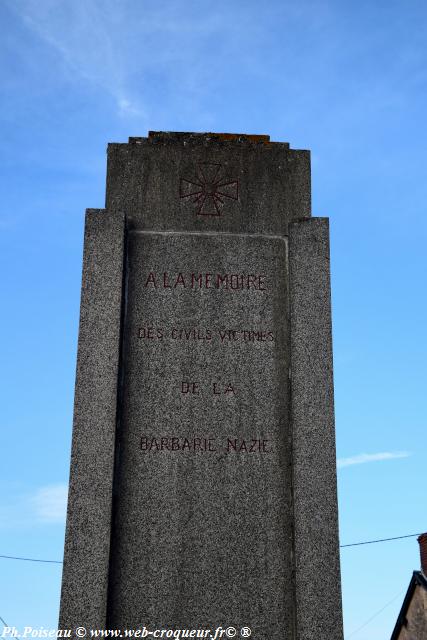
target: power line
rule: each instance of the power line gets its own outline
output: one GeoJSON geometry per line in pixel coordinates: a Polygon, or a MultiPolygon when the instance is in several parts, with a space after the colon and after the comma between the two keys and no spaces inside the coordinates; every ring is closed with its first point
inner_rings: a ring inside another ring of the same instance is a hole
{"type": "Polygon", "coordinates": [[[406,590],[404,589],[403,589],[391,600],[379,610],[372,616],[363,624],[352,632],[350,635],[346,636],[346,640],[348,640],[353,636],[364,628],[381,613],[400,596],[406,590]]]}
{"type": "Polygon", "coordinates": [[[62,564],[62,561],[53,560],[41,559],[29,558],[23,557],[19,557],[4,555],[0,555],[0,558],[4,558],[8,559],[26,561],[36,562],[43,563],[49,563],[62,564]]]}
{"type": "Polygon", "coordinates": [[[389,541],[402,539],[406,538],[415,537],[423,534],[419,533],[416,533],[414,534],[410,534],[402,536],[373,540],[360,542],[342,545],[340,545],[340,548],[350,547],[376,543],[389,541]]]}
{"type": "MultiPolygon", "coordinates": [[[[372,540],[340,545],[340,548],[350,547],[378,543],[403,539],[418,536],[423,534],[420,533],[413,534],[409,534],[402,536],[393,537],[381,539],[372,540]]],[[[30,558],[5,555],[0,555],[0,558],[16,560],[25,561],[44,563],[63,564],[63,562],[58,560],[42,559],[30,558]]]]}
{"type": "Polygon", "coordinates": [[[9,627],[9,626],[1,616],[0,615],[0,620],[3,624],[5,627],[9,627]]]}

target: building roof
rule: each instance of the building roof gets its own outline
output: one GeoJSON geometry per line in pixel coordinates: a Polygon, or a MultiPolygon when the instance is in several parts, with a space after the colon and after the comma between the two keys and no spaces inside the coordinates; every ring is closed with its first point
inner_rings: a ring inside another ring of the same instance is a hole
{"type": "Polygon", "coordinates": [[[398,638],[401,628],[406,625],[406,615],[416,587],[420,586],[427,590],[427,579],[421,571],[414,571],[407,591],[399,614],[393,631],[390,640],[398,640],[398,638]]]}

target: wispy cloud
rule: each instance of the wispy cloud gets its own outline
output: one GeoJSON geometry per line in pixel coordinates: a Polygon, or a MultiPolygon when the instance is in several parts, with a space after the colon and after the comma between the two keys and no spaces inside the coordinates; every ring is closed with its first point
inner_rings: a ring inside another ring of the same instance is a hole
{"type": "Polygon", "coordinates": [[[341,468],[349,466],[387,460],[403,458],[409,457],[411,455],[409,452],[402,451],[398,452],[382,452],[371,454],[364,453],[349,457],[343,458],[339,458],[337,461],[337,467],[341,468]]]}
{"type": "MultiPolygon", "coordinates": [[[[265,8],[262,3],[201,0],[169,0],[163,2],[156,0],[4,0],[31,32],[25,61],[28,66],[34,40],[38,39],[54,52],[54,60],[44,68],[46,75],[52,74],[52,83],[56,88],[59,75],[67,75],[73,82],[87,84],[94,90],[91,100],[109,103],[108,96],[114,101],[116,114],[141,130],[143,124],[152,128],[164,123],[202,128],[213,126],[226,112],[230,125],[242,126],[246,121],[257,126],[266,122],[287,130],[302,126],[305,135],[317,139],[319,116],[328,130],[328,143],[346,152],[345,140],[357,130],[362,132],[359,144],[363,148],[372,135],[366,125],[370,122],[377,128],[378,120],[391,111],[402,110],[408,105],[407,84],[418,74],[413,90],[418,92],[425,79],[423,34],[400,43],[399,56],[391,57],[386,70],[382,64],[385,43],[394,51],[396,33],[400,34],[399,14],[392,11],[393,25],[385,27],[382,21],[366,35],[365,22],[358,14],[355,27],[348,28],[350,14],[336,3],[315,3],[311,0],[301,0],[297,3],[273,1],[265,8]]],[[[398,164],[383,153],[388,160],[387,171],[398,164]]],[[[22,47],[18,46],[14,55],[22,55],[22,47]]],[[[385,160],[379,154],[376,162],[385,160]]]]}
{"type": "Polygon", "coordinates": [[[82,3],[77,3],[67,0],[59,3],[55,0],[46,0],[41,4],[35,0],[14,0],[9,6],[19,14],[26,26],[48,45],[53,48],[63,61],[73,77],[82,79],[107,93],[115,100],[118,114],[122,116],[144,116],[144,110],[130,90],[127,75],[128,62],[124,58],[125,51],[123,25],[123,11],[118,3],[107,0],[103,2],[92,0],[82,3]]]}
{"type": "Polygon", "coordinates": [[[10,491],[5,493],[5,497],[0,504],[0,530],[27,530],[39,526],[61,524],[65,524],[68,487],[66,483],[57,483],[55,484],[45,485],[33,490],[23,492],[22,489],[10,488],[10,491]]]}
{"type": "Polygon", "coordinates": [[[205,7],[194,0],[184,3],[179,0],[170,0],[166,3],[107,0],[86,0],[80,3],[73,0],[45,0],[41,3],[37,0],[8,0],[9,8],[17,13],[28,29],[55,52],[72,81],[83,81],[114,100],[117,114],[123,118],[149,121],[172,106],[174,111],[187,112],[209,118],[211,106],[204,105],[205,98],[223,91],[224,78],[229,76],[230,60],[238,60],[241,73],[252,72],[257,65],[265,72],[265,66],[257,62],[256,54],[268,40],[269,29],[260,26],[256,7],[243,12],[229,3],[221,2],[218,6],[207,2],[205,7]]]}
{"type": "Polygon", "coordinates": [[[32,499],[33,505],[35,509],[37,520],[47,523],[60,523],[65,522],[67,497],[68,488],[66,484],[55,484],[39,488],[32,499]]]}

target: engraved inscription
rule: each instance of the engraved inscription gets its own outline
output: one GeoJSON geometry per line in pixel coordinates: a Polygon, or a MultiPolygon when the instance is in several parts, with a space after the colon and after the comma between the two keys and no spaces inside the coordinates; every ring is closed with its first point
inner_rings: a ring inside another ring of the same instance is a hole
{"type": "MultiPolygon", "coordinates": [[[[227,383],[213,382],[208,388],[212,395],[216,395],[235,396],[236,394],[235,385],[229,382],[227,383]]],[[[199,395],[202,393],[201,386],[200,382],[188,381],[182,381],[181,386],[181,393],[185,395],[188,394],[195,395],[199,395]]]]}
{"type": "Polygon", "coordinates": [[[140,326],[138,329],[138,338],[144,341],[161,341],[169,339],[172,341],[202,342],[209,343],[213,341],[222,344],[241,342],[249,344],[268,343],[273,343],[276,339],[274,332],[265,328],[253,329],[220,329],[201,327],[190,327],[186,328],[182,327],[148,326],[140,326]]]}
{"type": "Polygon", "coordinates": [[[221,164],[211,163],[199,163],[194,178],[181,178],[179,190],[179,195],[181,199],[187,199],[196,205],[196,215],[203,216],[217,217],[221,216],[222,210],[226,199],[238,200],[238,181],[233,178],[226,177],[221,164]]]}
{"type": "Polygon", "coordinates": [[[158,289],[191,289],[195,290],[202,289],[221,289],[229,291],[254,290],[262,291],[266,290],[265,276],[260,274],[230,273],[181,273],[167,273],[169,272],[158,273],[150,271],[146,277],[144,284],[145,288],[158,289]]]}
{"type": "Polygon", "coordinates": [[[212,453],[216,452],[235,453],[267,453],[271,450],[268,447],[269,441],[265,439],[253,438],[244,439],[240,438],[228,437],[221,441],[214,437],[207,437],[195,436],[191,437],[173,436],[154,436],[141,435],[139,445],[140,450],[145,453],[150,453],[167,451],[172,452],[205,452],[212,453]]]}
{"type": "MultiPolygon", "coordinates": [[[[129,232],[127,249],[128,277],[126,281],[122,347],[123,371],[117,453],[117,497],[115,504],[112,596],[120,609],[119,623],[125,628],[128,620],[137,627],[143,617],[164,626],[176,614],[180,620],[217,620],[219,610],[240,629],[251,620],[251,611],[258,610],[262,593],[263,615],[256,635],[276,640],[285,636],[292,616],[292,601],[282,615],[292,554],[291,451],[289,356],[288,268],[285,239],[248,234],[203,232],[129,232]],[[260,583],[252,583],[252,564],[246,558],[260,556],[260,583]],[[217,597],[217,585],[226,584],[225,596],[217,597]]],[[[182,200],[183,207],[203,206],[192,197],[182,200]]],[[[204,193],[206,207],[214,207],[212,197],[204,193]]],[[[237,202],[223,200],[232,212],[237,202]]],[[[224,175],[236,176],[224,163],[224,175]]],[[[192,172],[180,174],[191,181],[192,172]]]]}

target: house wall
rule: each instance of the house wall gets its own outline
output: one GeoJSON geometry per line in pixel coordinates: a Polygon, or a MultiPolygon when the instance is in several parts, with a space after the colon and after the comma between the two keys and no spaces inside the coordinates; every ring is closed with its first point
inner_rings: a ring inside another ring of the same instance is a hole
{"type": "Polygon", "coordinates": [[[427,590],[417,585],[414,592],[413,596],[406,615],[407,625],[401,628],[398,640],[427,640],[427,590]]]}

